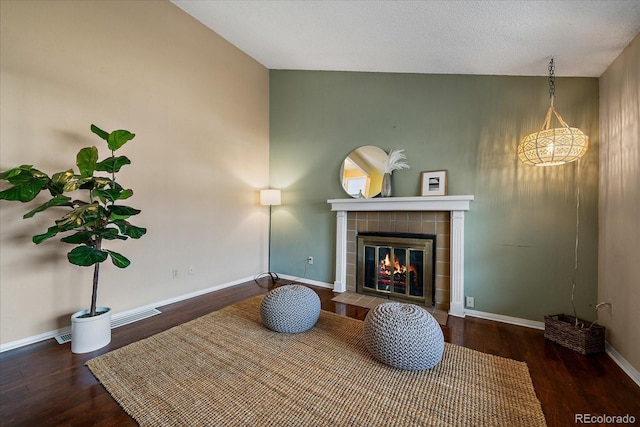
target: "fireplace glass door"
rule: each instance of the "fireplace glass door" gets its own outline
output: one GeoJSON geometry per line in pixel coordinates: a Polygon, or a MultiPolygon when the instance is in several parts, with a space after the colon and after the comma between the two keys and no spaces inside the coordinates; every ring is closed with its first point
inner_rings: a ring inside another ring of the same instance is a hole
{"type": "Polygon", "coordinates": [[[393,299],[402,299],[429,305],[433,304],[434,246],[435,235],[418,235],[402,233],[359,233],[358,238],[358,264],[357,287],[358,292],[387,297],[393,299]]]}

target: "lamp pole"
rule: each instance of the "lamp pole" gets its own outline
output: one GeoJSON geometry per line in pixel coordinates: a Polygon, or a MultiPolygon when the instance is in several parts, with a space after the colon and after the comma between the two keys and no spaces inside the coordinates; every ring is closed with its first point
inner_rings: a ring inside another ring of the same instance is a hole
{"type": "Polygon", "coordinates": [[[269,209],[269,225],[268,248],[268,270],[267,274],[271,277],[273,284],[279,279],[278,275],[271,270],[271,257],[272,235],[272,205],[281,205],[281,194],[280,190],[273,189],[260,190],[260,197],[262,205],[268,205],[269,209]]]}
{"type": "Polygon", "coordinates": [[[270,203],[269,208],[269,231],[268,252],[268,268],[269,274],[273,280],[271,281],[275,281],[274,276],[271,270],[271,250],[272,228],[272,206],[270,203]]]}

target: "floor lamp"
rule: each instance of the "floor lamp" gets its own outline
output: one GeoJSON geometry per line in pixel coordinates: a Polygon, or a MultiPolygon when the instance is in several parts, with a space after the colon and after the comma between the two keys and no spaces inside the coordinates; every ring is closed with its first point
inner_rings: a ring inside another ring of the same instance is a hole
{"type": "Polygon", "coordinates": [[[281,191],[277,189],[266,189],[260,191],[260,204],[264,206],[269,206],[269,236],[268,259],[268,270],[267,274],[271,277],[273,283],[279,279],[276,273],[271,271],[271,245],[272,223],[272,205],[281,205],[281,191]]]}

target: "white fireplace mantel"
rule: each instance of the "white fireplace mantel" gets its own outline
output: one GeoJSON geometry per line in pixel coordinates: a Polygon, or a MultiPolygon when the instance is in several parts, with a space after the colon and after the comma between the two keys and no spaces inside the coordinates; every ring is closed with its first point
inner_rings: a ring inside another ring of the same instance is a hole
{"type": "Polygon", "coordinates": [[[347,254],[347,212],[378,211],[447,211],[451,212],[450,253],[450,275],[451,285],[449,314],[460,317],[464,317],[464,212],[470,210],[470,202],[474,200],[474,195],[459,195],[455,196],[398,197],[363,199],[331,199],[327,201],[331,206],[331,210],[337,212],[336,246],[336,279],[334,283],[334,292],[346,292],[347,254]]]}

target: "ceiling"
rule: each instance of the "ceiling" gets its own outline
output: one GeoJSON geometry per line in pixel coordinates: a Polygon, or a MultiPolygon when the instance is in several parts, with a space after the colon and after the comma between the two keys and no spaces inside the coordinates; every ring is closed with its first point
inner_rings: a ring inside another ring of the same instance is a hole
{"type": "Polygon", "coordinates": [[[316,70],[445,74],[520,75],[548,75],[547,67],[550,57],[554,57],[556,76],[599,77],[640,31],[640,0],[624,0],[455,1],[349,0],[229,1],[221,0],[171,0],[178,6],[269,69],[316,70]]]}

